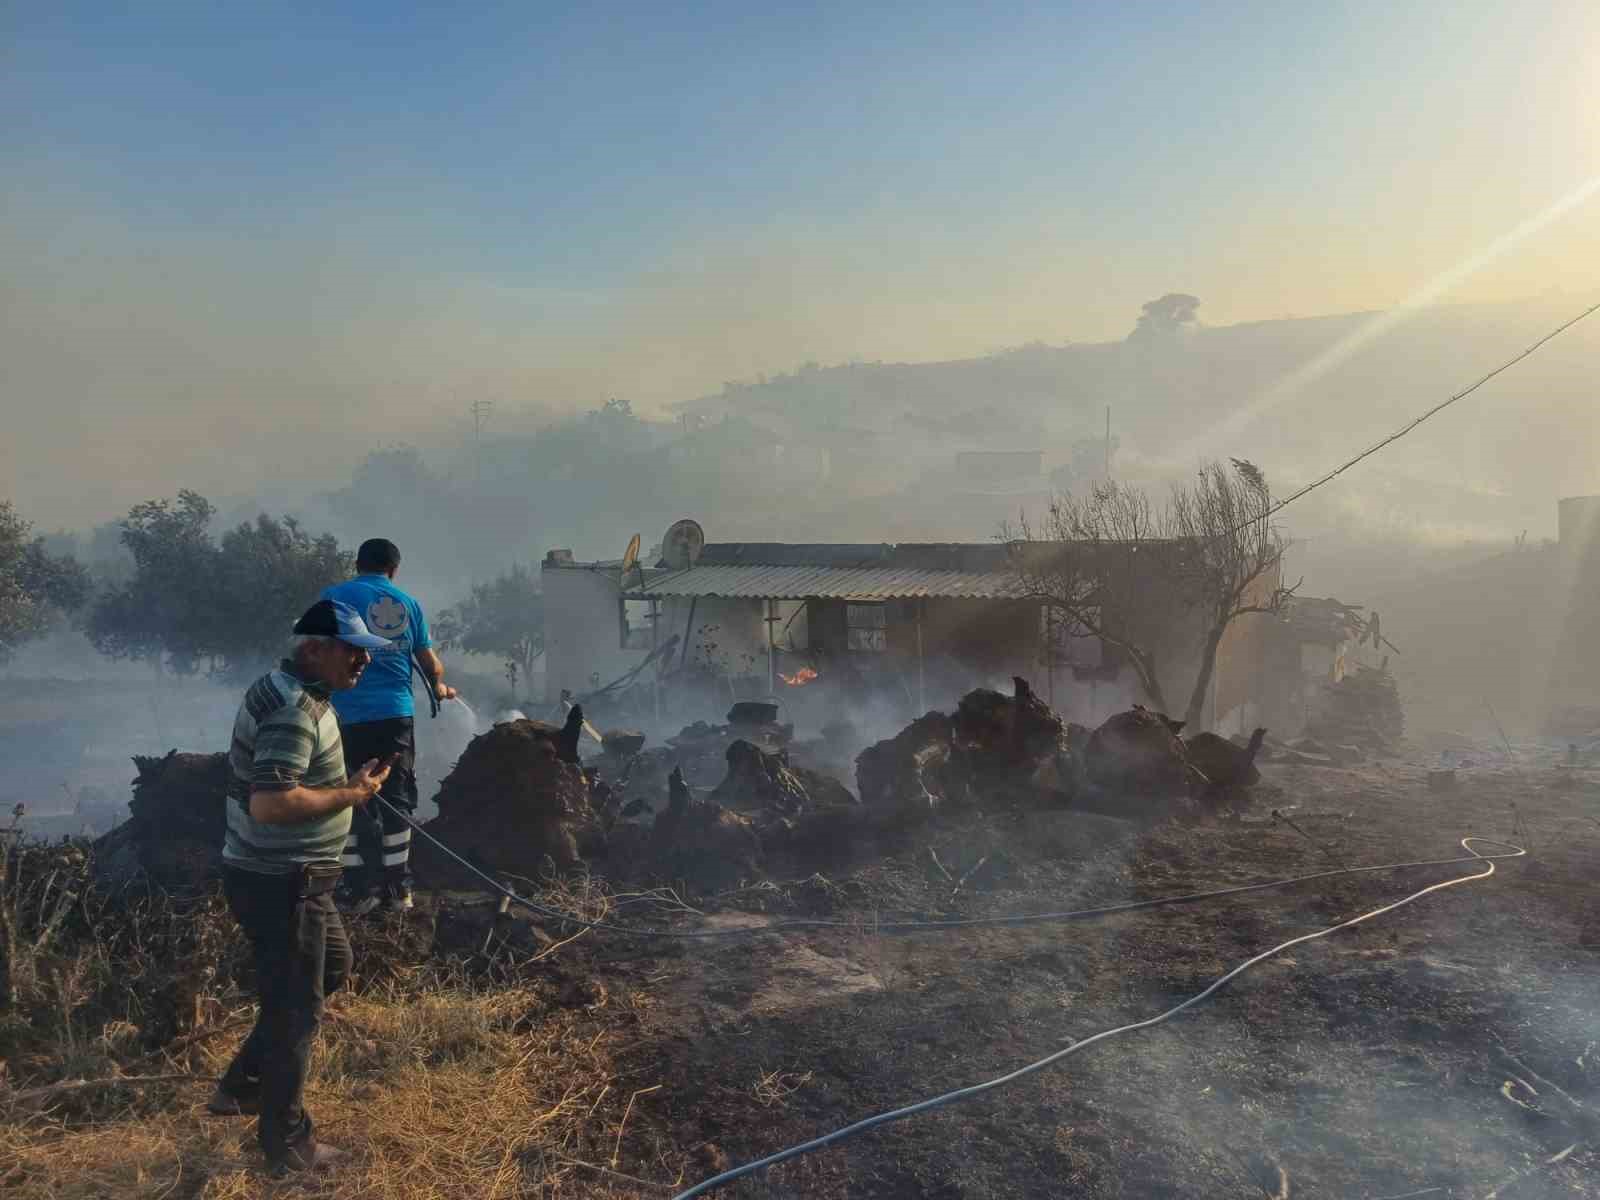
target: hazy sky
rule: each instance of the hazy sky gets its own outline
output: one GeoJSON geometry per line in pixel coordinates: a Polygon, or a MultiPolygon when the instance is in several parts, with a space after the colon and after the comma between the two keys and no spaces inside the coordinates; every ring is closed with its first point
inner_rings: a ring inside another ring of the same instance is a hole
{"type": "MultiPolygon", "coordinates": [[[[1511,8],[1500,0],[1293,4],[798,4],[406,6],[389,1],[328,6],[6,4],[0,11],[0,404],[0,489],[48,527],[105,518],[180,485],[234,492],[269,474],[318,474],[458,416],[472,399],[568,408],[623,394],[648,407],[807,360],[954,358],[1017,343],[1122,337],[1144,301],[1172,289],[1199,294],[1208,323],[1393,306],[1600,173],[1600,5],[1583,0],[1511,8]]],[[[1495,300],[1560,290],[1586,295],[1600,276],[1600,200],[1589,200],[1461,282],[1445,299],[1495,300]]]]}

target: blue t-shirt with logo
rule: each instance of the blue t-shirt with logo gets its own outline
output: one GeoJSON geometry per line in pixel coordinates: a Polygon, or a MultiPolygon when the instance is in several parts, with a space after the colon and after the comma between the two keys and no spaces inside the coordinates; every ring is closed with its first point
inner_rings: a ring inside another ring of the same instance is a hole
{"type": "Polygon", "coordinates": [[[389,647],[372,651],[372,660],[354,688],[332,693],[332,701],[341,723],[346,725],[414,715],[411,660],[413,651],[432,647],[429,630],[420,605],[382,574],[363,574],[349,581],[325,589],[321,598],[343,602],[359,613],[372,633],[391,640],[389,647]]]}

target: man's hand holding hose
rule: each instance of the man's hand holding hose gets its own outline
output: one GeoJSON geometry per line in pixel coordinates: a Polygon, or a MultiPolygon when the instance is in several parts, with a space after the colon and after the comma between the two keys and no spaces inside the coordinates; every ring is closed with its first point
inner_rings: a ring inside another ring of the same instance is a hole
{"type": "Polygon", "coordinates": [[[443,663],[437,654],[429,648],[420,648],[414,654],[415,664],[437,703],[457,698],[457,691],[443,681],[443,663]]]}
{"type": "Polygon", "coordinates": [[[384,759],[370,758],[342,785],[312,788],[298,785],[285,788],[251,787],[248,810],[253,818],[265,824],[296,824],[315,820],[352,808],[364,808],[388,778],[395,758],[391,756],[384,759]]]}
{"type": "Polygon", "coordinates": [[[391,755],[384,759],[372,758],[365,761],[348,783],[359,795],[359,799],[354,802],[356,807],[365,808],[373,796],[377,795],[387,779],[398,756],[391,755]]]}

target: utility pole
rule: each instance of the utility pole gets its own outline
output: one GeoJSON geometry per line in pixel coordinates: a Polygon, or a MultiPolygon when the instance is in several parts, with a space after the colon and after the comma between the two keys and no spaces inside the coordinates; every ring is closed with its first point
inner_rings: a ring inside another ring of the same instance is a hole
{"type": "Polygon", "coordinates": [[[1111,435],[1110,431],[1111,421],[1111,407],[1107,404],[1106,411],[1105,434],[1105,477],[1109,481],[1111,477],[1111,435]]]}
{"type": "Polygon", "coordinates": [[[470,410],[473,418],[475,441],[475,472],[477,485],[481,488],[482,478],[482,433],[493,407],[493,401],[479,400],[471,403],[470,410]]]}

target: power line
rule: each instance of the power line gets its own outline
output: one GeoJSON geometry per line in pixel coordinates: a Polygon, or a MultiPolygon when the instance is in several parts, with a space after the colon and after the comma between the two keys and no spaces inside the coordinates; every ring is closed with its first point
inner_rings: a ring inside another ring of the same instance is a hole
{"type": "Polygon", "coordinates": [[[1270,518],[1285,507],[1334,479],[1367,458],[1403,437],[1439,412],[1470,395],[1488,382],[1531,355],[1547,343],[1600,309],[1599,302],[1560,325],[1527,348],[1481,377],[1469,386],[1437,404],[1394,433],[1384,438],[1341,465],[1276,503],[1230,532],[1235,533],[1270,518]]]}

